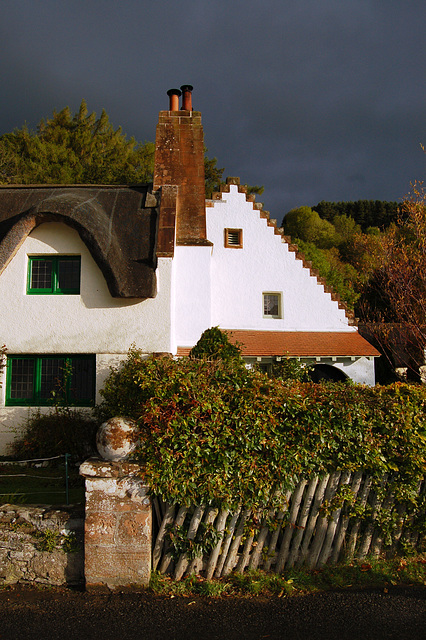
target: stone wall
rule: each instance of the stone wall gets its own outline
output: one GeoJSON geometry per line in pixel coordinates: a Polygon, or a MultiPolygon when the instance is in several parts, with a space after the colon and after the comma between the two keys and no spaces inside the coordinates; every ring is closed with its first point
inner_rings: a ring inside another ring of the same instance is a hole
{"type": "Polygon", "coordinates": [[[79,584],[84,582],[84,541],[83,537],[84,519],[84,511],[66,507],[33,506],[4,504],[0,508],[0,586],[21,583],[39,583],[52,585],[79,584]]]}

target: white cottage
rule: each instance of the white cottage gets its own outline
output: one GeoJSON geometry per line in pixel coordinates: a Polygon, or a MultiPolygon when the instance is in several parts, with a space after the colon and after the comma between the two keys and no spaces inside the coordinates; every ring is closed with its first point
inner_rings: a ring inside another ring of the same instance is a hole
{"type": "Polygon", "coordinates": [[[374,357],[380,354],[359,334],[353,317],[315,272],[252,196],[247,196],[238,179],[228,179],[225,189],[206,202],[204,192],[204,145],[200,113],[192,110],[192,87],[184,85],[182,105],[179,109],[180,90],[171,90],[169,110],[160,112],[157,129],[154,184],[142,186],[0,186],[0,297],[2,304],[0,343],[7,346],[7,365],[2,374],[0,394],[0,454],[4,451],[32,407],[48,408],[65,369],[69,371],[66,384],[59,383],[70,405],[89,406],[96,402],[110,367],[125,358],[131,343],[148,355],[154,353],[186,354],[207,327],[218,326],[243,345],[243,357],[267,369],[272,361],[288,355],[315,364],[318,373],[338,380],[347,377],[364,384],[374,385],[374,357]]]}

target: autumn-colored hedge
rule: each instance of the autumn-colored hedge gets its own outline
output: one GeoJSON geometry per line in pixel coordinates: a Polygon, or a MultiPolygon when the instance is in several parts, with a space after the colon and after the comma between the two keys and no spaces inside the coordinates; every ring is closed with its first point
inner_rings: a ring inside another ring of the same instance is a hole
{"type": "Polygon", "coordinates": [[[294,478],[343,469],[362,469],[378,477],[388,472],[394,487],[396,499],[416,500],[415,493],[426,468],[426,389],[422,386],[396,384],[386,387],[366,387],[349,384],[319,384],[271,379],[256,371],[248,371],[236,358],[231,361],[157,358],[144,359],[137,349],[132,349],[122,367],[112,371],[102,392],[104,402],[100,409],[103,416],[124,415],[137,419],[141,432],[141,443],[137,455],[152,492],[174,503],[225,505],[232,508],[241,503],[248,508],[270,505],[278,500],[285,488],[292,486],[294,478]]]}

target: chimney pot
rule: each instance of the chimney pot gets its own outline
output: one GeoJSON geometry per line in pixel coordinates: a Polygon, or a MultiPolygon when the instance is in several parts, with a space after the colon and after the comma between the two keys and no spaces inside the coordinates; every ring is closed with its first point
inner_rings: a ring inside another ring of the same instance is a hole
{"type": "Polygon", "coordinates": [[[193,87],[190,85],[182,85],[180,89],[181,89],[183,96],[182,106],[182,110],[185,110],[192,111],[192,95],[193,87]]]}
{"type": "Polygon", "coordinates": [[[181,95],[181,91],[178,89],[171,89],[167,91],[167,95],[169,96],[169,111],[179,111],[179,98],[181,95]]]}

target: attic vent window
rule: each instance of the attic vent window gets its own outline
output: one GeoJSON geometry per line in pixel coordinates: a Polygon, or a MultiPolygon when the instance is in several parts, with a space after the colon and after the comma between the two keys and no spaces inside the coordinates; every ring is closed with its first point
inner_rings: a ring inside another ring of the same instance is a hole
{"type": "Polygon", "coordinates": [[[233,229],[225,228],[225,248],[243,248],[242,233],[242,229],[233,229]]]}

